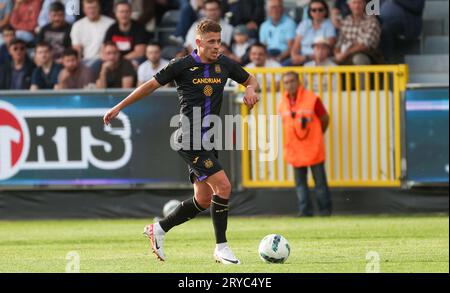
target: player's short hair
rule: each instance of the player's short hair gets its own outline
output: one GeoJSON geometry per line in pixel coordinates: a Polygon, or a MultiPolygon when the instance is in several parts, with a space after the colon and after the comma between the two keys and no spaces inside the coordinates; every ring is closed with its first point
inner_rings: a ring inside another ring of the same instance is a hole
{"type": "Polygon", "coordinates": [[[283,74],[283,78],[287,76],[294,76],[296,80],[299,80],[299,74],[297,72],[291,71],[289,71],[283,74]]]}
{"type": "Polygon", "coordinates": [[[204,34],[213,32],[214,33],[221,33],[222,29],[219,23],[216,22],[212,20],[207,19],[202,21],[197,25],[196,30],[197,35],[202,35],[204,34]]]}
{"type": "Polygon", "coordinates": [[[79,54],[78,51],[72,48],[67,48],[63,53],[62,57],[67,57],[76,56],[74,57],[79,58],[79,54]]]}
{"type": "Polygon", "coordinates": [[[52,51],[52,46],[50,45],[51,44],[45,41],[42,41],[37,43],[35,49],[36,47],[36,50],[41,47],[45,47],[46,48],[50,51],[52,51]]]}
{"type": "Polygon", "coordinates": [[[65,8],[64,4],[63,4],[60,2],[52,2],[54,3],[50,4],[49,9],[50,12],[65,12],[65,8]]]}

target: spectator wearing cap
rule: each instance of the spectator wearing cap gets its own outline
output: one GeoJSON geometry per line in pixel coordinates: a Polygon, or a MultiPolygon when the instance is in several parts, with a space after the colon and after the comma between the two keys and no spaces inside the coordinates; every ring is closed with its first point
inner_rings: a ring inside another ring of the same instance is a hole
{"type": "Polygon", "coordinates": [[[352,14],[348,16],[342,21],[339,38],[335,50],[335,61],[340,65],[368,65],[382,62],[382,58],[377,49],[380,39],[381,28],[378,21],[375,16],[369,16],[365,14],[366,0],[349,0],[349,4],[352,14]]]}
{"type": "Polygon", "coordinates": [[[73,10],[74,6],[73,3],[75,2],[72,0],[44,0],[43,5],[42,3],[42,8],[38,17],[38,26],[42,28],[43,27],[47,25],[51,22],[51,18],[50,13],[52,11],[51,8],[52,4],[57,3],[59,3],[63,5],[64,9],[64,16],[65,22],[69,24],[73,24],[76,20],[77,13],[74,11],[70,11],[73,10]],[[67,8],[67,12],[69,12],[70,13],[66,13],[66,6],[67,8]]]}
{"type": "Polygon", "coordinates": [[[143,27],[131,18],[132,14],[132,9],[131,4],[127,1],[121,1],[116,3],[115,8],[115,14],[117,22],[108,29],[105,36],[104,42],[112,41],[117,45],[123,58],[133,62],[136,67],[144,60],[147,38],[146,33],[143,27]]]}
{"type": "Polygon", "coordinates": [[[284,66],[296,66],[301,65],[313,59],[313,43],[316,37],[322,36],[328,40],[329,45],[334,46],[336,39],[336,31],[329,17],[329,8],[327,3],[323,0],[313,0],[309,3],[308,10],[308,18],[303,20],[299,25],[296,32],[296,38],[291,53],[291,58],[283,63],[284,66]]]}
{"type": "Polygon", "coordinates": [[[0,67],[0,89],[9,90],[26,90],[30,89],[31,83],[32,74],[35,67],[34,63],[28,58],[26,51],[26,42],[20,39],[15,39],[10,42],[8,47],[11,57],[11,61],[0,67]]]}
{"type": "Polygon", "coordinates": [[[65,21],[65,8],[63,4],[59,2],[54,2],[48,7],[49,11],[48,15],[51,22],[43,27],[42,27],[35,40],[39,43],[46,42],[52,46],[52,50],[53,58],[56,62],[61,63],[60,59],[65,49],[71,47],[71,37],[70,39],[71,25],[65,21]]]}
{"type": "Polygon", "coordinates": [[[109,17],[100,14],[101,9],[100,0],[83,0],[83,11],[86,16],[74,23],[72,28],[71,35],[72,46],[78,51],[85,64],[90,67],[97,63],[100,57],[101,46],[102,46],[105,35],[110,26],[114,23],[114,20],[109,17]]]}
{"type": "MultiPolygon", "coordinates": [[[[0,33],[3,29],[3,28],[10,24],[9,23],[9,22],[13,6],[13,4],[12,0],[0,0],[0,33]]],[[[3,40],[1,32],[0,34],[0,45],[4,44],[3,43],[3,40]]]]}
{"type": "Polygon", "coordinates": [[[250,47],[253,42],[250,40],[249,35],[249,31],[246,25],[238,25],[234,30],[233,39],[232,52],[238,59],[238,63],[243,64],[247,64],[249,59],[248,55],[248,51],[250,47]]]}
{"type": "Polygon", "coordinates": [[[58,83],[55,87],[55,89],[82,89],[90,87],[95,85],[95,75],[92,70],[81,63],[78,52],[74,49],[70,48],[65,50],[63,54],[62,61],[63,69],[60,73],[58,77],[58,83]]]}
{"type": "MultiPolygon", "coordinates": [[[[329,40],[321,36],[316,37],[313,43],[313,51],[312,60],[304,64],[305,67],[321,67],[336,66],[331,57],[332,47],[329,42],[329,40]]],[[[313,80],[313,84],[312,89],[316,93],[320,91],[320,87],[324,90],[331,90],[335,88],[336,80],[333,75],[331,88],[328,87],[328,78],[325,76],[319,85],[319,79],[317,75],[314,75],[313,80]]],[[[304,87],[308,89],[308,78],[305,78],[304,87]]]]}
{"type": "Polygon", "coordinates": [[[117,46],[114,42],[107,42],[103,45],[102,52],[102,64],[100,73],[96,83],[97,88],[101,89],[110,88],[122,88],[126,89],[134,87],[136,84],[136,73],[132,63],[128,60],[122,57],[119,50],[117,46]]]}
{"type": "Polygon", "coordinates": [[[4,43],[0,46],[0,66],[11,61],[11,56],[9,53],[8,47],[11,42],[11,41],[15,39],[15,31],[13,27],[9,25],[3,27],[2,33],[3,35],[3,39],[4,43]]]}
{"type": "Polygon", "coordinates": [[[62,65],[55,63],[52,57],[52,48],[50,44],[45,42],[36,44],[35,55],[35,61],[38,67],[34,69],[32,77],[32,81],[31,90],[35,91],[41,89],[53,89],[58,82],[58,78],[59,74],[62,69],[62,65]]]}
{"type": "Polygon", "coordinates": [[[267,46],[269,55],[271,58],[275,58],[279,62],[281,62],[288,58],[289,58],[295,38],[296,24],[291,18],[284,13],[284,7],[283,0],[268,0],[267,9],[268,18],[261,26],[259,34],[259,41],[267,46]]]}
{"type": "Polygon", "coordinates": [[[42,0],[16,0],[14,6],[11,16],[10,23],[16,30],[16,37],[23,40],[28,43],[34,42],[35,38],[34,34],[37,26],[38,28],[38,16],[41,9],[42,0]]]}
{"type": "Polygon", "coordinates": [[[138,71],[138,84],[139,86],[148,81],[158,72],[168,65],[169,61],[161,57],[161,46],[157,43],[149,43],[146,48],[146,54],[147,60],[139,66],[138,71]]]}

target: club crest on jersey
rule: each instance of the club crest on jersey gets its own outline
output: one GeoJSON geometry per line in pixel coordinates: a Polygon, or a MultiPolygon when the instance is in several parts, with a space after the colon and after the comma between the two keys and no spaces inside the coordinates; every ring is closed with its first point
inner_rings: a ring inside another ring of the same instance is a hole
{"type": "Polygon", "coordinates": [[[214,166],[214,164],[211,159],[208,159],[204,161],[204,164],[205,168],[210,169],[214,166]]]}
{"type": "Polygon", "coordinates": [[[215,67],[215,71],[218,75],[219,74],[222,72],[221,67],[219,64],[216,64],[215,67]]]}
{"type": "Polygon", "coordinates": [[[204,92],[205,96],[210,97],[211,97],[213,93],[213,89],[212,86],[208,85],[207,84],[204,88],[204,92]]]}
{"type": "Polygon", "coordinates": [[[194,72],[195,71],[200,68],[198,67],[194,67],[190,68],[190,71],[194,72]]]}

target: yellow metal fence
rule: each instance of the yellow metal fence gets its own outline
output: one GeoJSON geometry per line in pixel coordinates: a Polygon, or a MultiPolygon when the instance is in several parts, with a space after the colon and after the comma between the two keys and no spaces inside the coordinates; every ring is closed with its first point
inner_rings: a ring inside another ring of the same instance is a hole
{"type": "Polygon", "coordinates": [[[283,135],[281,118],[277,114],[277,108],[284,90],[281,80],[282,74],[289,71],[296,71],[306,88],[314,91],[322,100],[330,115],[330,125],[325,137],[327,161],[326,168],[329,184],[334,187],[399,187],[401,183],[401,109],[401,94],[406,88],[408,72],[406,65],[394,65],[390,66],[351,66],[306,68],[305,67],[249,69],[258,79],[262,90],[260,103],[250,113],[245,105],[241,105],[241,115],[253,123],[243,125],[242,134],[243,134],[242,169],[244,187],[294,187],[293,168],[285,163],[283,156],[283,135]]]}

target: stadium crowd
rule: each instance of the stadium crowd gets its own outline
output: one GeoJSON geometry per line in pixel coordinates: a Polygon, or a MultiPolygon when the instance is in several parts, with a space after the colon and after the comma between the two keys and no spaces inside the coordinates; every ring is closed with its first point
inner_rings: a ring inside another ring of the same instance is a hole
{"type": "Polygon", "coordinates": [[[115,0],[81,0],[80,11],[75,11],[74,0],[0,0],[0,90],[111,88],[131,88],[148,80],[168,63],[168,59],[188,55],[195,46],[195,28],[199,20],[207,18],[220,22],[222,29],[222,53],[243,65],[253,67],[310,66],[359,65],[392,63],[397,39],[416,39],[421,30],[421,18],[425,0],[382,0],[380,16],[370,16],[366,14],[366,0],[322,0],[298,1],[304,4],[302,20],[298,23],[287,13],[282,0],[115,0]],[[158,28],[163,22],[167,11],[181,11],[176,22],[176,28],[166,41],[159,39],[158,28]]]}

